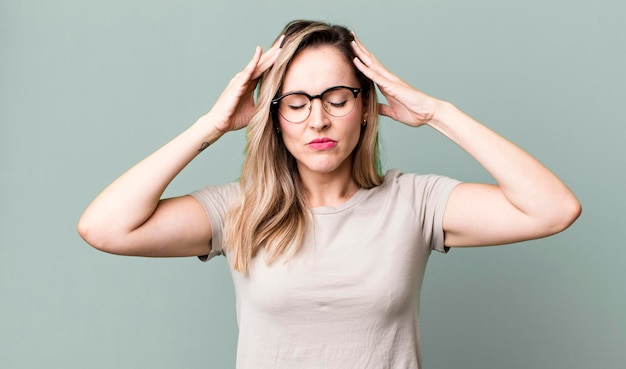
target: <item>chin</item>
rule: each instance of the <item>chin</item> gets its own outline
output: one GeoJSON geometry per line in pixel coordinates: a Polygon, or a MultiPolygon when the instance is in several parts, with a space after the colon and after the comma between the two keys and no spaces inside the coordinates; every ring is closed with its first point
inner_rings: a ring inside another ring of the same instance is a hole
{"type": "Polygon", "coordinates": [[[310,172],[314,173],[323,174],[329,174],[337,172],[343,170],[350,169],[351,158],[347,158],[349,159],[343,161],[327,160],[314,161],[304,162],[300,162],[298,165],[299,170],[303,169],[310,172]]]}
{"type": "Polygon", "coordinates": [[[299,165],[299,170],[303,169],[307,171],[315,173],[324,174],[332,173],[336,171],[338,167],[337,165],[310,165],[303,164],[299,165]]]}

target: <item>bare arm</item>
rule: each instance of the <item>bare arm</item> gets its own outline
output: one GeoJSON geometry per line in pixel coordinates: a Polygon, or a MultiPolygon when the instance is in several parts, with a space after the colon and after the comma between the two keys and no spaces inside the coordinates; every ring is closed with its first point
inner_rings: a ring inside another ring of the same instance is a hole
{"type": "Polygon", "coordinates": [[[207,254],[210,250],[211,226],[202,206],[196,199],[186,196],[162,200],[161,196],[169,184],[181,170],[203,150],[227,132],[245,127],[254,112],[253,93],[260,75],[273,65],[279,49],[280,40],[263,55],[259,47],[247,66],[233,78],[210,111],[177,137],[137,164],[104,189],[85,210],[78,224],[78,232],[88,243],[100,250],[114,254],[144,256],[190,256],[207,254]]]}
{"type": "Polygon", "coordinates": [[[107,187],[96,197],[83,214],[78,225],[79,234],[90,244],[98,249],[115,254],[145,256],[182,256],[207,254],[211,237],[210,225],[202,207],[197,200],[187,196],[164,200],[160,199],[165,189],[177,174],[198,154],[198,150],[204,142],[211,143],[217,140],[221,135],[213,126],[208,116],[200,120],[177,137],[130,169],[107,187]]]}
{"type": "Polygon", "coordinates": [[[543,165],[523,150],[465,114],[450,104],[439,103],[437,112],[428,124],[445,135],[460,146],[479,162],[496,179],[497,185],[465,183],[457,186],[451,194],[444,216],[445,245],[450,246],[479,246],[510,243],[543,237],[562,231],[575,221],[581,210],[578,200],[562,181],[543,165]]]}
{"type": "Polygon", "coordinates": [[[387,70],[356,38],[353,47],[358,57],[354,61],[356,67],[376,83],[387,99],[388,105],[380,104],[380,114],[413,127],[428,125],[442,133],[469,153],[495,178],[497,185],[471,183],[461,184],[453,190],[445,210],[443,224],[446,246],[477,246],[502,244],[543,237],[562,231],[575,221],[581,210],[580,203],[566,185],[544,166],[521,149],[462,112],[451,104],[431,97],[415,89],[387,70]]]}

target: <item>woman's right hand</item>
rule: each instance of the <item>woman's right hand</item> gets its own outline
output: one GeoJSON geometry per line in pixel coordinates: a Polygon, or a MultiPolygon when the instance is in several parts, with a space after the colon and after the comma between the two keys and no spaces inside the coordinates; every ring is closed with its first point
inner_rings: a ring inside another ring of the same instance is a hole
{"type": "Polygon", "coordinates": [[[223,134],[229,131],[237,130],[247,126],[254,112],[254,93],[260,76],[267,70],[272,67],[280,51],[280,46],[284,37],[282,35],[264,54],[260,46],[256,48],[254,55],[245,68],[233,77],[212,108],[205,116],[212,121],[216,129],[223,134]]]}
{"type": "Polygon", "coordinates": [[[260,75],[273,65],[279,52],[281,38],[265,54],[258,47],[253,58],[244,69],[233,78],[210,111],[196,123],[123,174],[100,193],[83,213],[78,225],[78,232],[88,243],[100,250],[115,254],[145,256],[186,256],[207,254],[210,250],[210,241],[212,237],[211,225],[201,204],[190,195],[162,200],[165,189],[184,167],[198,155],[198,146],[202,149],[226,132],[242,128],[247,125],[254,111],[254,90],[260,75]]]}

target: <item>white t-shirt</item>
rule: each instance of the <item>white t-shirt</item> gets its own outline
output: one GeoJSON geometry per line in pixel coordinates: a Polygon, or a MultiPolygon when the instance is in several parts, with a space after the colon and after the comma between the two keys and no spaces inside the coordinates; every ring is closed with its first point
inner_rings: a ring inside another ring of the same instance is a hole
{"type": "MultiPolygon", "coordinates": [[[[303,244],[297,254],[288,262],[280,259],[267,266],[263,250],[253,259],[248,277],[231,268],[236,295],[239,336],[237,355],[237,369],[288,368],[360,368],[419,368],[421,364],[420,338],[418,323],[419,296],[427,260],[432,249],[444,252],[442,222],[445,206],[450,193],[459,182],[443,176],[404,174],[395,169],[386,173],[383,185],[370,189],[361,189],[346,202],[336,207],[321,207],[312,209],[303,244]]],[[[231,183],[223,186],[207,187],[192,194],[206,208],[213,230],[211,257],[222,253],[223,222],[226,211],[239,192],[238,183],[231,183]]]]}

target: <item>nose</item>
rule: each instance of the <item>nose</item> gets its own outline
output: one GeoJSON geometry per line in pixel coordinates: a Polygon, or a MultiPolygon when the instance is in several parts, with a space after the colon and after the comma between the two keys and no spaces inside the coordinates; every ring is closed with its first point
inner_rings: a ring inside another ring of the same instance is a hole
{"type": "Polygon", "coordinates": [[[323,106],[323,102],[319,99],[312,99],[310,107],[311,111],[308,120],[308,126],[312,128],[317,130],[327,128],[331,123],[329,115],[325,110],[323,106]]]}

